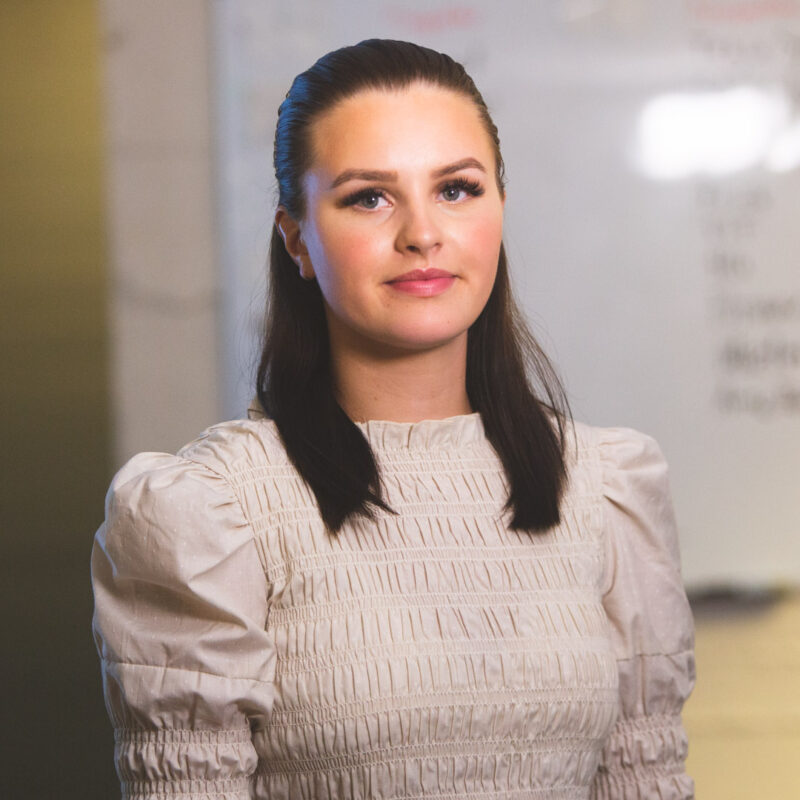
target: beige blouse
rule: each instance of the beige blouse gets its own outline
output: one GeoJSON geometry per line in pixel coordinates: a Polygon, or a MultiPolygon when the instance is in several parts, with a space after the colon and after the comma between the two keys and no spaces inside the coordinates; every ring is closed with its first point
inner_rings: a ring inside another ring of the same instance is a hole
{"type": "Polygon", "coordinates": [[[105,522],[97,533],[92,564],[96,606],[94,626],[109,713],[115,728],[117,767],[126,799],[241,800],[248,798],[503,800],[675,800],[693,797],[693,783],[683,772],[687,743],[679,712],[694,682],[692,621],[682,584],[665,462],[653,440],[631,430],[577,427],[561,524],[543,535],[509,531],[505,475],[476,414],[420,423],[369,422],[361,426],[376,453],[389,504],[398,513],[349,524],[336,536],[326,532],[309,489],[290,464],[272,422],[262,419],[227,422],[210,429],[176,455],[138,454],[116,475],[107,498],[105,522]]]}

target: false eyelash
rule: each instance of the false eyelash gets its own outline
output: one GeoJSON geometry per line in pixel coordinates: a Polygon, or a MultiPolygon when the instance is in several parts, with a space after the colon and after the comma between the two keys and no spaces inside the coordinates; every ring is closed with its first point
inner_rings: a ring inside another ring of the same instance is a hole
{"type": "MultiPolygon", "coordinates": [[[[484,192],[484,188],[477,181],[469,179],[465,177],[460,177],[445,182],[440,188],[440,192],[450,188],[458,189],[466,192],[472,196],[481,196],[484,192]]],[[[385,198],[385,194],[383,190],[373,187],[367,187],[358,190],[346,196],[339,201],[338,206],[345,207],[355,205],[367,197],[376,196],[380,198],[385,198]]]]}
{"type": "Polygon", "coordinates": [[[442,185],[440,192],[450,188],[454,188],[462,190],[473,196],[481,196],[484,192],[484,188],[476,181],[464,177],[460,177],[449,181],[442,185]]]}
{"type": "Polygon", "coordinates": [[[368,188],[360,189],[340,199],[337,205],[344,207],[354,205],[367,197],[376,196],[380,198],[385,198],[385,193],[379,189],[371,187],[366,187],[368,188]]]}

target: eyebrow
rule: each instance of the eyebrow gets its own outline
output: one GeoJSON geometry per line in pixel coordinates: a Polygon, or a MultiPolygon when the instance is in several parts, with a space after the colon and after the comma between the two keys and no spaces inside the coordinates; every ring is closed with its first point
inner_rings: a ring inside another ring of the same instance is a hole
{"type": "MultiPolygon", "coordinates": [[[[387,171],[363,169],[347,169],[338,175],[329,187],[333,189],[351,180],[360,180],[372,182],[396,182],[399,174],[395,171],[387,171]]],[[[486,173],[486,169],[481,162],[471,156],[437,169],[432,172],[432,177],[439,178],[470,168],[474,168],[486,173]]]]}
{"type": "Polygon", "coordinates": [[[468,157],[436,170],[433,173],[433,177],[437,178],[458,172],[464,169],[474,168],[486,173],[486,170],[480,161],[472,157],[468,157]]]}

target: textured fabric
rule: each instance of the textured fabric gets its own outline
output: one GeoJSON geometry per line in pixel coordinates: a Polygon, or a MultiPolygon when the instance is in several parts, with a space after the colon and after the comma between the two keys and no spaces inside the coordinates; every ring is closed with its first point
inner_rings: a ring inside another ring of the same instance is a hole
{"type": "Polygon", "coordinates": [[[694,683],[692,620],[680,579],[676,536],[663,458],[653,440],[629,430],[576,427],[561,524],[542,535],[508,530],[505,476],[477,414],[421,423],[370,422],[360,426],[376,453],[388,502],[397,513],[349,524],[335,537],[326,532],[309,489],[290,464],[272,423],[260,418],[217,425],[174,456],[146,452],[132,459],[114,479],[94,548],[95,630],[125,799],[180,797],[186,800],[413,798],[492,800],[678,800],[694,794],[683,766],[687,745],[679,712],[694,683]]]}

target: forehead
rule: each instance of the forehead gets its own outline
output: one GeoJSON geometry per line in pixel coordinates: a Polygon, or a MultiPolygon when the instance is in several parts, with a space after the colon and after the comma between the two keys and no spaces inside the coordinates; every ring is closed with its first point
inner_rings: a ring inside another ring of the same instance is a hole
{"type": "Polygon", "coordinates": [[[446,88],[415,82],[406,88],[389,90],[373,89],[363,90],[341,101],[314,121],[311,126],[312,170],[332,172],[355,167],[398,169],[441,165],[470,156],[477,157],[490,168],[494,160],[493,146],[478,109],[471,98],[446,88]]]}

